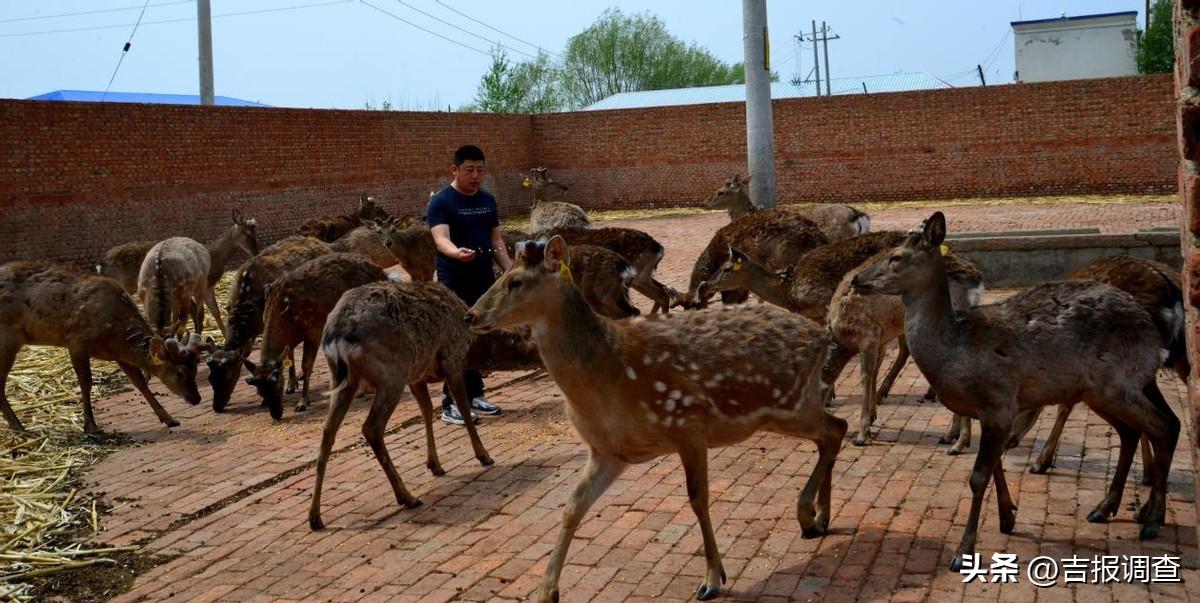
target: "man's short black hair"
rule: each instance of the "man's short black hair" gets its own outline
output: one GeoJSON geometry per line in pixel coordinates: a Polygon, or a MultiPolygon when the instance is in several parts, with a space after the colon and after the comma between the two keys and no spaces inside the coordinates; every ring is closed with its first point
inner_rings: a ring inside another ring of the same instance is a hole
{"type": "Polygon", "coordinates": [[[465,145],[458,148],[455,152],[453,158],[453,163],[456,167],[461,166],[464,162],[469,160],[474,161],[485,161],[485,157],[483,151],[475,145],[465,145]]]}

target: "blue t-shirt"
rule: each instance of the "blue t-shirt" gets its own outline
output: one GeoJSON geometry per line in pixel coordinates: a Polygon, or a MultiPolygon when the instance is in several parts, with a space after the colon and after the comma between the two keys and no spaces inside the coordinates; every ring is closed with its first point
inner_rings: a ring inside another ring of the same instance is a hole
{"type": "Polygon", "coordinates": [[[449,226],[451,240],[456,246],[476,250],[474,260],[468,263],[439,254],[437,258],[437,269],[439,281],[447,281],[463,277],[470,277],[482,274],[491,275],[493,258],[491,235],[492,229],[499,226],[495,197],[481,188],[473,195],[463,195],[452,186],[448,186],[431,198],[427,210],[427,223],[430,228],[444,224],[449,226]]]}

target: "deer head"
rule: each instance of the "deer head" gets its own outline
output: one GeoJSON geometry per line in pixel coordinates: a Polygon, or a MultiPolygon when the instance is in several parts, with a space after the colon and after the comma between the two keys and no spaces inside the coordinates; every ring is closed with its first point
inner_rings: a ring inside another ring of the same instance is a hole
{"type": "Polygon", "coordinates": [[[738,216],[755,211],[757,207],[750,202],[748,187],[751,177],[742,178],[739,174],[735,174],[706,199],[702,203],[703,207],[710,209],[724,209],[730,212],[731,216],[737,212],[738,216]]]}
{"type": "Polygon", "coordinates": [[[244,357],[243,362],[252,375],[246,378],[246,383],[255,387],[269,411],[272,418],[278,420],[282,418],[283,384],[282,370],[290,367],[290,359],[285,355],[282,363],[274,361],[267,362],[257,366],[244,357]]]}
{"type": "Polygon", "coordinates": [[[898,247],[878,260],[854,278],[851,284],[859,293],[876,292],[886,294],[901,295],[914,290],[920,290],[933,287],[938,279],[945,283],[944,251],[943,244],[946,234],[945,216],[940,211],[933,214],[898,247]]]}
{"type": "Polygon", "coordinates": [[[200,359],[214,350],[211,338],[203,342],[198,334],[187,334],[181,339],[152,337],[149,341],[149,349],[151,356],[151,372],[174,393],[194,405],[199,403],[201,399],[196,382],[197,366],[200,359]]]}
{"type": "Polygon", "coordinates": [[[546,168],[542,167],[530,169],[530,176],[523,178],[523,187],[532,189],[535,200],[545,200],[548,198],[556,198],[567,192],[568,187],[554,180],[549,176],[546,168]]]}
{"type": "Polygon", "coordinates": [[[364,194],[360,196],[359,205],[357,213],[358,217],[364,222],[386,220],[391,216],[382,208],[376,205],[374,198],[364,194]]]}
{"type": "Polygon", "coordinates": [[[505,273],[477,302],[467,314],[466,321],[473,331],[482,333],[500,329],[512,329],[520,326],[533,324],[549,308],[556,306],[555,300],[562,296],[562,288],[575,288],[568,265],[569,257],[567,246],[562,237],[555,235],[546,244],[530,241],[523,241],[516,244],[516,261],[512,269],[505,273]]]}
{"type": "Polygon", "coordinates": [[[259,248],[256,231],[257,223],[255,218],[244,219],[242,214],[239,209],[232,210],[233,228],[234,231],[233,238],[235,244],[240,247],[251,256],[257,255],[259,248]]]}
{"type": "Polygon", "coordinates": [[[228,404],[241,373],[242,361],[241,355],[238,351],[216,350],[207,358],[206,363],[209,369],[209,382],[213,391],[213,411],[222,412],[228,404]]]}

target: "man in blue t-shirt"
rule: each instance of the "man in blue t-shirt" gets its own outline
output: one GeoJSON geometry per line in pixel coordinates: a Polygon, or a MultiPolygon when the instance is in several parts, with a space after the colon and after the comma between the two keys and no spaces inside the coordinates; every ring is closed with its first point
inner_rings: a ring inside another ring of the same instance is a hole
{"type": "MultiPolygon", "coordinates": [[[[446,285],[470,307],[494,284],[493,259],[506,271],[512,266],[501,235],[495,198],[481,187],[485,169],[484,153],[475,145],[466,145],[457,149],[453,157],[453,182],[431,198],[427,210],[427,221],[439,252],[436,265],[438,281],[446,285]]],[[[497,415],[501,410],[485,398],[483,381],[479,371],[468,369],[464,374],[471,410],[471,420],[477,421],[476,411],[482,414],[497,415]]],[[[464,420],[451,397],[448,385],[444,385],[442,421],[462,425],[464,420]]]]}

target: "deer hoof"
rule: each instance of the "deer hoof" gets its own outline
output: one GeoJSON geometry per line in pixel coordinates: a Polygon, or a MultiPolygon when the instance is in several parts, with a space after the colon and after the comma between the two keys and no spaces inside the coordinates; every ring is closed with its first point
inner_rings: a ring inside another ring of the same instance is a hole
{"type": "Polygon", "coordinates": [[[295,412],[303,412],[307,410],[307,402],[301,402],[297,404],[295,408],[295,412]]]}
{"type": "Polygon", "coordinates": [[[962,450],[956,447],[952,447],[947,449],[946,454],[952,456],[956,456],[961,454],[962,450]]]}
{"type": "Polygon", "coordinates": [[[1147,518],[1150,512],[1150,506],[1148,502],[1142,505],[1135,514],[1134,518],[1136,522],[1142,524],[1146,523],[1147,518]]]}
{"type": "Polygon", "coordinates": [[[494,464],[494,461],[488,456],[484,455],[484,456],[477,457],[480,462],[482,466],[490,466],[494,464]]]}
{"type": "Polygon", "coordinates": [[[1001,518],[1000,523],[1000,531],[1004,534],[1012,534],[1015,529],[1016,520],[1015,514],[1005,518],[1001,518]]]}
{"type": "Polygon", "coordinates": [[[1036,463],[1030,465],[1029,470],[1030,473],[1039,474],[1046,474],[1053,465],[1051,464],[1046,464],[1036,463]]]}
{"type": "Polygon", "coordinates": [[[719,592],[719,586],[703,584],[698,588],[697,595],[697,599],[703,601],[712,599],[718,596],[719,592]]]}
{"type": "Polygon", "coordinates": [[[951,562],[950,566],[951,572],[960,572],[963,566],[963,554],[956,553],[951,562]]]}
{"type": "Polygon", "coordinates": [[[537,598],[536,598],[539,603],[559,603],[559,592],[557,588],[548,588],[544,587],[539,590],[537,598]]]}
{"type": "Polygon", "coordinates": [[[309,520],[309,526],[312,531],[319,531],[324,529],[325,525],[319,515],[310,515],[309,520]]]}
{"type": "Polygon", "coordinates": [[[419,499],[414,497],[410,500],[400,502],[405,507],[411,509],[421,507],[424,503],[419,499]]]}
{"type": "Polygon", "coordinates": [[[862,447],[866,445],[866,438],[860,435],[853,438],[852,443],[855,446],[862,447]]]}
{"type": "Polygon", "coordinates": [[[446,471],[439,465],[430,463],[427,463],[427,466],[431,473],[436,476],[440,476],[445,475],[446,471]]]}
{"type": "Polygon", "coordinates": [[[1144,540],[1149,540],[1156,539],[1160,530],[1160,526],[1155,523],[1146,523],[1142,525],[1139,535],[1139,539],[1144,540]]]}
{"type": "Polygon", "coordinates": [[[1087,521],[1091,523],[1107,523],[1109,514],[1099,509],[1093,509],[1087,516],[1087,521]]]}
{"type": "Polygon", "coordinates": [[[802,538],[806,539],[810,539],[819,537],[823,535],[824,531],[820,528],[814,525],[815,526],[808,527],[802,529],[802,538]]]}
{"type": "Polygon", "coordinates": [[[180,426],[180,422],[179,421],[172,418],[164,422],[164,424],[168,427],[176,427],[180,426]]]}

